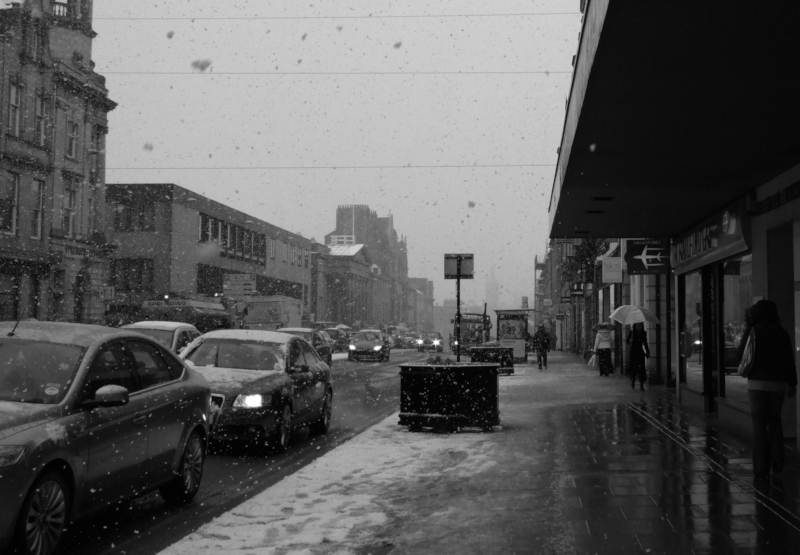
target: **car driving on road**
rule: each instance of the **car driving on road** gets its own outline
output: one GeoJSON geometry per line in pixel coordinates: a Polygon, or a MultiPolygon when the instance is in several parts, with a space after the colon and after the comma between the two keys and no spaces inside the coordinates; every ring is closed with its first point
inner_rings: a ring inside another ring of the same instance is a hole
{"type": "Polygon", "coordinates": [[[333,391],[330,368],[306,340],[289,333],[258,330],[218,330],[201,335],[182,354],[186,361],[211,383],[211,438],[221,443],[235,443],[271,447],[278,451],[285,451],[289,446],[292,430],[303,424],[309,425],[314,432],[325,434],[329,429],[332,409],[333,391]]]}
{"type": "Polygon", "coordinates": [[[417,341],[417,347],[419,352],[430,351],[439,352],[439,353],[443,352],[443,341],[441,333],[428,331],[426,332],[422,332],[417,341]]]}
{"type": "Polygon", "coordinates": [[[382,361],[389,361],[391,350],[391,345],[389,340],[380,330],[374,329],[364,329],[352,334],[350,340],[348,359],[349,361],[357,360],[372,359],[382,361]]]}
{"type": "Polygon", "coordinates": [[[130,329],[150,336],[164,344],[174,352],[178,353],[201,334],[193,325],[181,322],[159,321],[141,321],[134,323],[122,326],[123,329],[130,329]]]}
{"type": "Polygon", "coordinates": [[[333,340],[323,331],[310,328],[281,328],[279,332],[295,335],[304,339],[309,342],[323,360],[332,368],[333,340]]]}
{"type": "Polygon", "coordinates": [[[22,554],[48,555],[56,551],[70,522],[115,503],[157,489],[168,502],[184,503],[190,501],[199,489],[205,458],[211,392],[207,381],[154,339],[133,331],[79,324],[22,321],[0,323],[0,528],[0,552],[4,553],[13,542],[22,554]]]}

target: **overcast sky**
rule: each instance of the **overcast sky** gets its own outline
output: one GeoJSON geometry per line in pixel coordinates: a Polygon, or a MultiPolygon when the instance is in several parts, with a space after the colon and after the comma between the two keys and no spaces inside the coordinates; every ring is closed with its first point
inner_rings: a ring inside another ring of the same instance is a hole
{"type": "Polygon", "coordinates": [[[547,209],[580,27],[579,0],[422,1],[350,0],[299,3],[258,0],[140,2],[102,0],[95,3],[94,61],[118,107],[111,113],[107,149],[107,182],[175,183],[274,224],[320,241],[335,228],[335,209],[338,204],[367,204],[380,215],[394,214],[395,229],[409,240],[409,276],[434,279],[436,301],[454,297],[455,284],[442,278],[445,252],[475,252],[477,280],[463,283],[462,299],[481,303],[490,264],[501,284],[501,308],[518,307],[522,295],[532,296],[534,255],[544,255],[548,231],[547,209]]]}

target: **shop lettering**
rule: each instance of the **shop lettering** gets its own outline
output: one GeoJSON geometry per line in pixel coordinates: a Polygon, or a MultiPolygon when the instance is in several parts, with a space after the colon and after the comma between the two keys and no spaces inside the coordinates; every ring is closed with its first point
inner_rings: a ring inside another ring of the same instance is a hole
{"type": "Polygon", "coordinates": [[[712,227],[705,227],[687,236],[676,245],[676,255],[678,263],[682,263],[711,249],[716,247],[716,239],[712,234],[712,227]]]}
{"type": "Polygon", "coordinates": [[[792,201],[800,197],[800,182],[795,183],[768,197],[756,203],[756,214],[759,215],[766,213],[792,201]]]}

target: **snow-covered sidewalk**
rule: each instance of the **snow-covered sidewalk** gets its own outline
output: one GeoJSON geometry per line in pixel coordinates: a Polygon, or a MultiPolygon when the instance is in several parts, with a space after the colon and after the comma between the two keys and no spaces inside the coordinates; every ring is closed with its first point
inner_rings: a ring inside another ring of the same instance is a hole
{"type": "MultiPolygon", "coordinates": [[[[501,425],[492,433],[466,431],[454,434],[413,433],[398,425],[397,413],[256,496],[205,525],[163,551],[163,555],[303,554],[372,555],[411,553],[463,554],[468,553],[530,553],[535,527],[547,526],[545,537],[571,535],[554,512],[552,503],[560,503],[561,480],[552,474],[558,463],[552,444],[554,436],[539,425],[549,419],[542,410],[562,410],[565,402],[592,402],[598,391],[595,384],[565,388],[565,378],[552,371],[543,373],[528,365],[518,366],[516,375],[500,377],[501,425]],[[549,492],[546,503],[537,493],[549,492]]],[[[601,382],[613,397],[631,394],[617,380],[601,382]]],[[[554,419],[558,427],[572,425],[570,417],[554,419]]],[[[587,376],[586,365],[575,365],[575,375],[587,376]]]]}

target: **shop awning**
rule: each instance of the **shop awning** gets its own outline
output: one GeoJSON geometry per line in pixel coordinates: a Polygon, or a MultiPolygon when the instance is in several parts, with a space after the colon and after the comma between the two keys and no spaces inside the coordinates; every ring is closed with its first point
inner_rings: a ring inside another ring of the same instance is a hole
{"type": "Polygon", "coordinates": [[[617,0],[589,0],[586,11],[549,209],[552,237],[672,237],[800,162],[800,32],[800,2],[758,2],[735,0],[722,3],[712,2],[617,0]]]}

